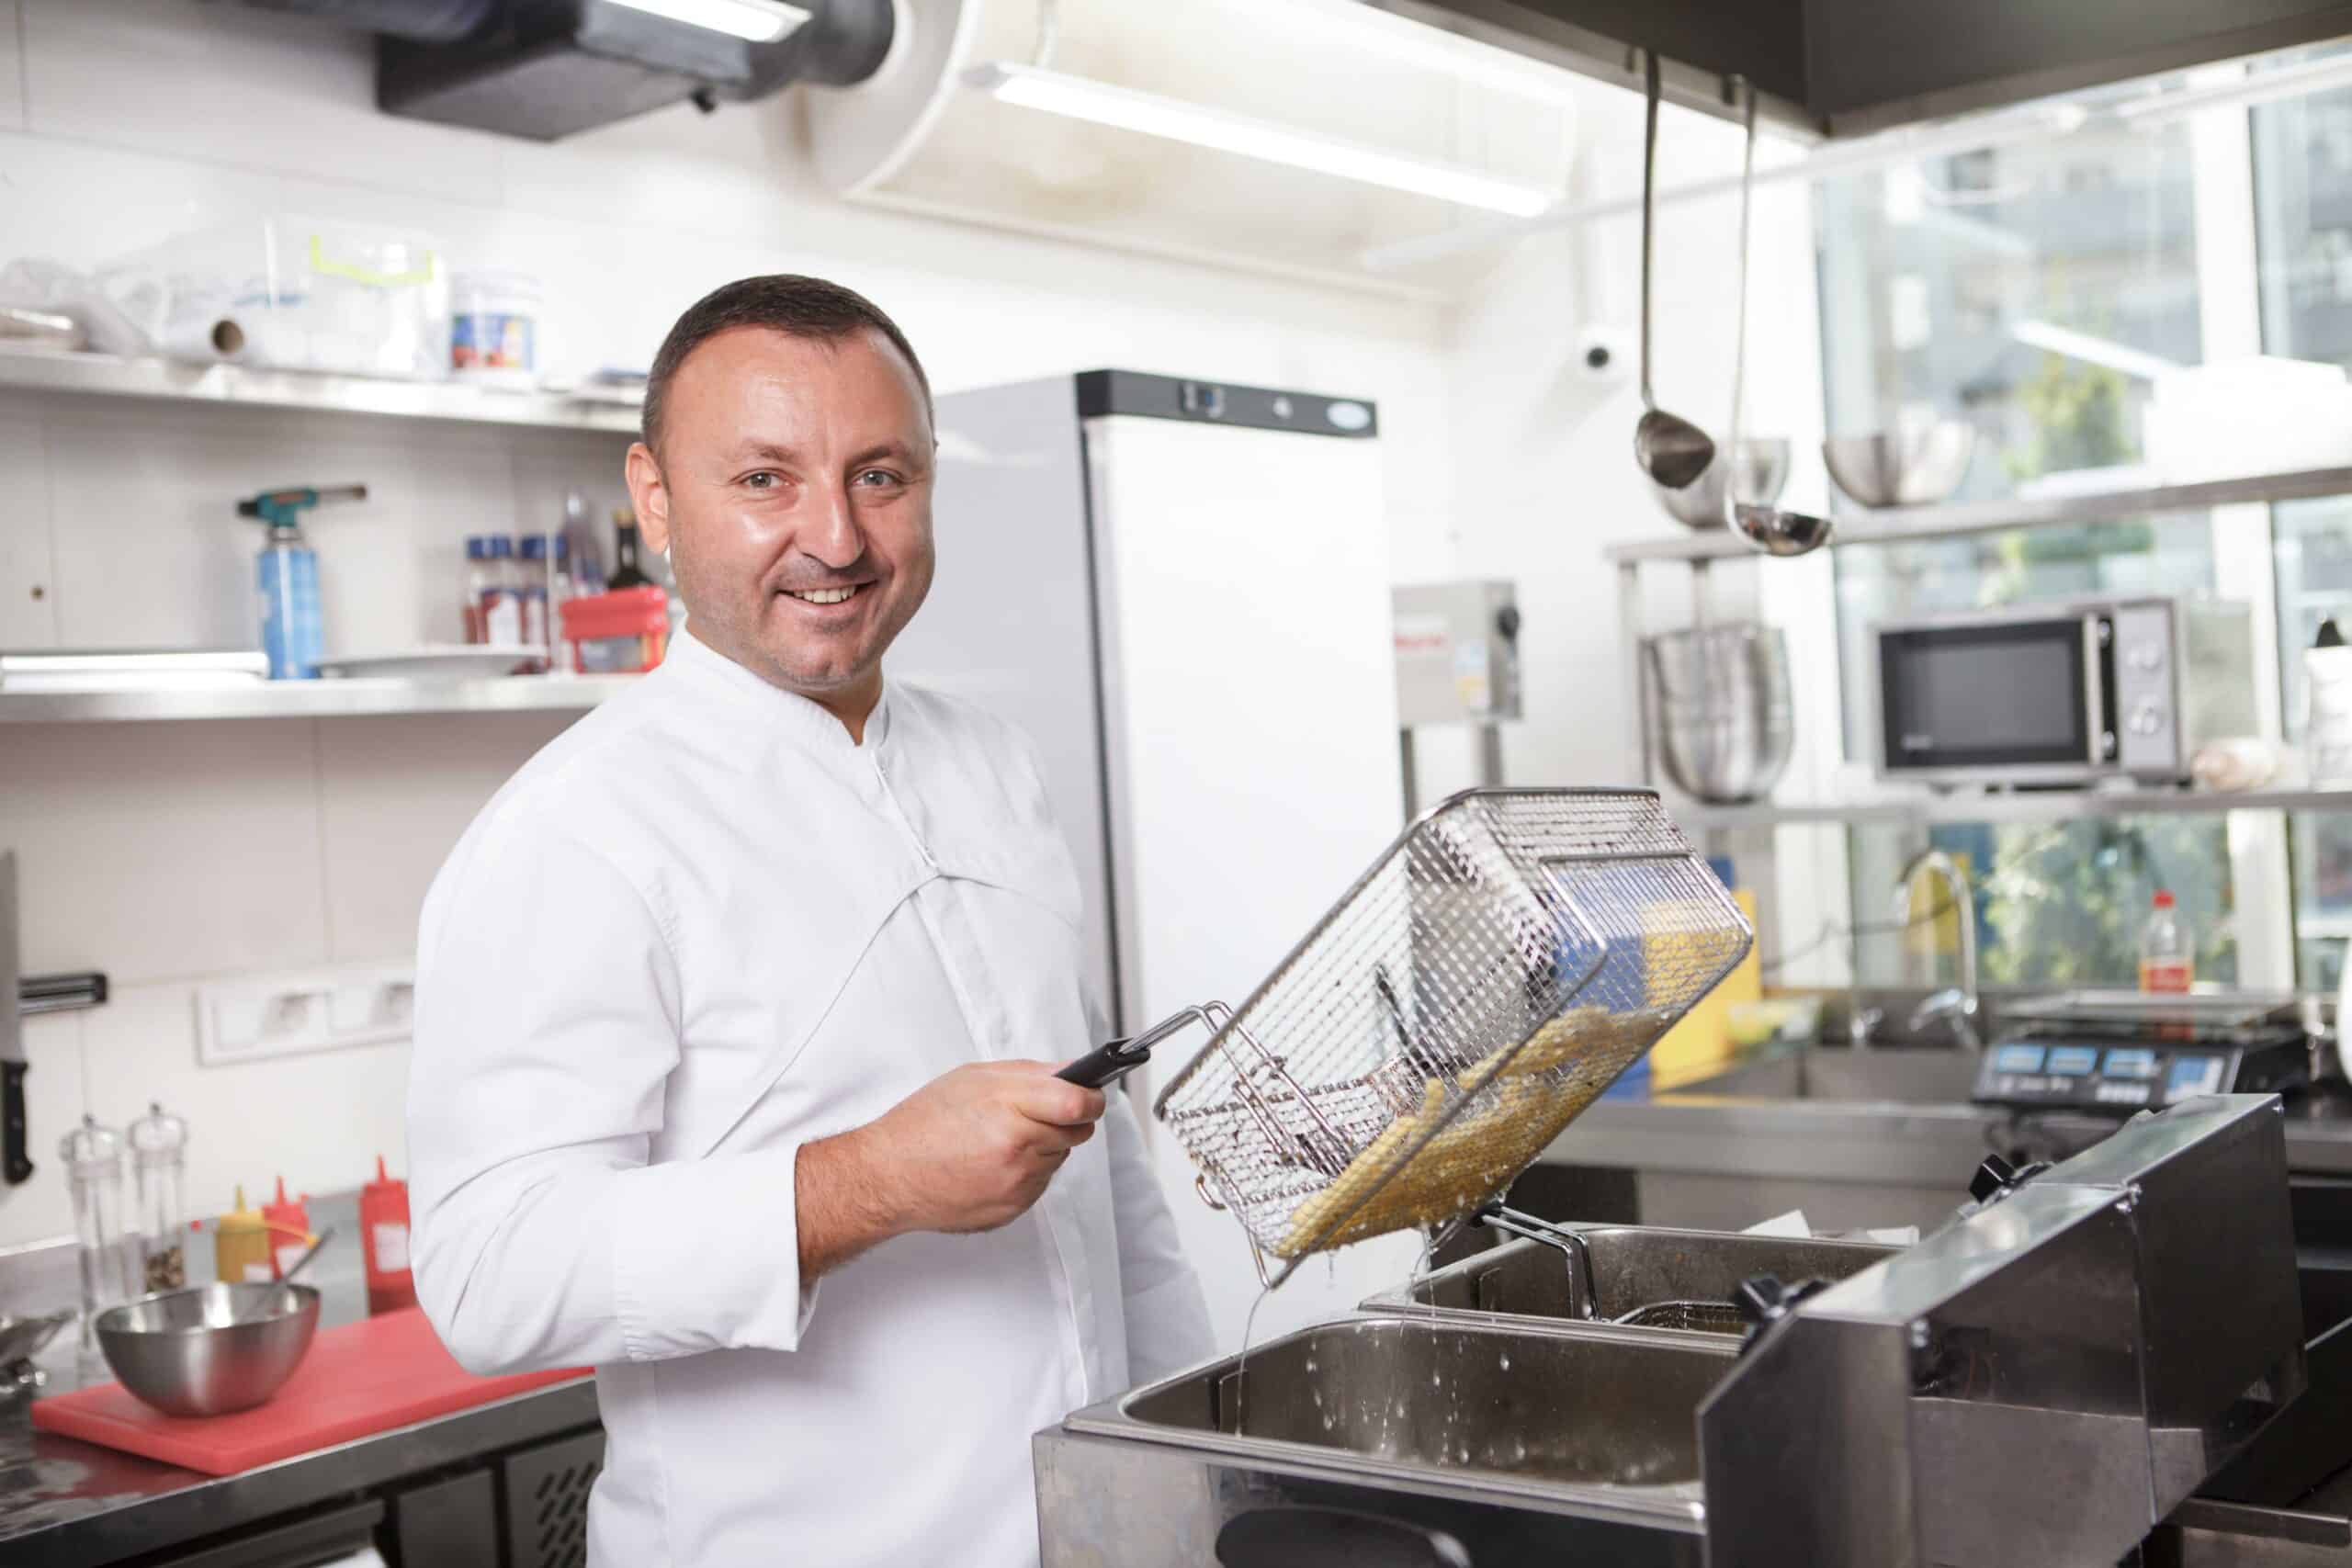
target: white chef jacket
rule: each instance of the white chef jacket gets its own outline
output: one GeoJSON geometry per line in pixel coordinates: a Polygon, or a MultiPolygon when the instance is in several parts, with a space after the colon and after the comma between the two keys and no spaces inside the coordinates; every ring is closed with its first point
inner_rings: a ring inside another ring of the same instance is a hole
{"type": "Polygon", "coordinates": [[[976,1059],[1076,1057],[1095,1045],[1081,977],[1078,881],[1026,745],[1004,724],[944,695],[890,682],[859,746],[824,708],[770,684],[687,635],[639,685],[585,717],[522,768],[469,827],[434,884],[421,919],[409,1126],[415,1280],[421,1303],[457,1359],[477,1371],[594,1364],[609,1449],[589,1511],[590,1562],[605,1567],[1034,1565],[1038,1556],[1029,1438],[1070,1410],[1208,1355],[1207,1315],[1123,1095],[1026,1215],[988,1235],[899,1236],[805,1286],[797,1269],[794,1160],[800,1144],[869,1122],[936,1075],[976,1059]]]}

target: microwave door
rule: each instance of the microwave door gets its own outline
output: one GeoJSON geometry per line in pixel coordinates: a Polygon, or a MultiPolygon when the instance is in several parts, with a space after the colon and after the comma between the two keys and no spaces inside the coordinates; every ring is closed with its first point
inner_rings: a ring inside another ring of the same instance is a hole
{"type": "Polygon", "coordinates": [[[2053,783],[2087,778],[2101,771],[2112,676],[2103,674],[2109,652],[2095,617],[2069,616],[1883,628],[1879,636],[1883,772],[1890,777],[2053,783]]]}

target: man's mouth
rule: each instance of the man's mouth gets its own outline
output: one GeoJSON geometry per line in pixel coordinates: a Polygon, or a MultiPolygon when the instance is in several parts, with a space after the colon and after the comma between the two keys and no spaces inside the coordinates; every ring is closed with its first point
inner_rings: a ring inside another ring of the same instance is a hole
{"type": "Polygon", "coordinates": [[[830,605],[846,602],[863,591],[867,585],[863,583],[842,586],[806,589],[785,589],[779,591],[786,595],[812,604],[830,605]]]}

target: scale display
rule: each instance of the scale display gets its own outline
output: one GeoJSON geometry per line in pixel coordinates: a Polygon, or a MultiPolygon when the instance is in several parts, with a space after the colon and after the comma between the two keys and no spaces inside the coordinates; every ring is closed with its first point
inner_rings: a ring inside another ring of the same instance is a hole
{"type": "Polygon", "coordinates": [[[2026,1024],[1987,1050],[1971,1097],[1975,1102],[2019,1107],[2130,1112],[2222,1092],[2270,1092],[2299,1087],[2307,1078],[2307,1047],[2301,1031],[2282,1027],[2229,1031],[2220,1039],[2148,1038],[2165,1032],[2118,1021],[2112,1023],[2044,1022],[2026,1024]]]}

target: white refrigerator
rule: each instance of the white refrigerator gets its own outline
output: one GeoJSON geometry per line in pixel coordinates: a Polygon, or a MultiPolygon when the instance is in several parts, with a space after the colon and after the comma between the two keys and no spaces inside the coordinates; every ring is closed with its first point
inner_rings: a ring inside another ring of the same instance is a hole
{"type": "MultiPolygon", "coordinates": [[[[938,571],[931,598],[893,650],[892,671],[979,701],[1023,727],[1035,741],[1085,886],[1091,964],[1113,1032],[1130,1034],[1186,1006],[1216,998],[1238,1006],[1403,827],[1390,600],[1376,410],[1364,400],[1112,370],[944,395],[935,502],[938,571]]],[[[1167,1077],[1205,1042],[1196,1031],[1170,1040],[1129,1083],[1184,1244],[1204,1281],[1221,1349],[1237,1348],[1260,1290],[1243,1230],[1195,1195],[1190,1161],[1148,1111],[1167,1077]]],[[[1352,1307],[1411,1270],[1419,1242],[1392,1235],[1307,1266],[1258,1310],[1251,1340],[1352,1307]]]]}

